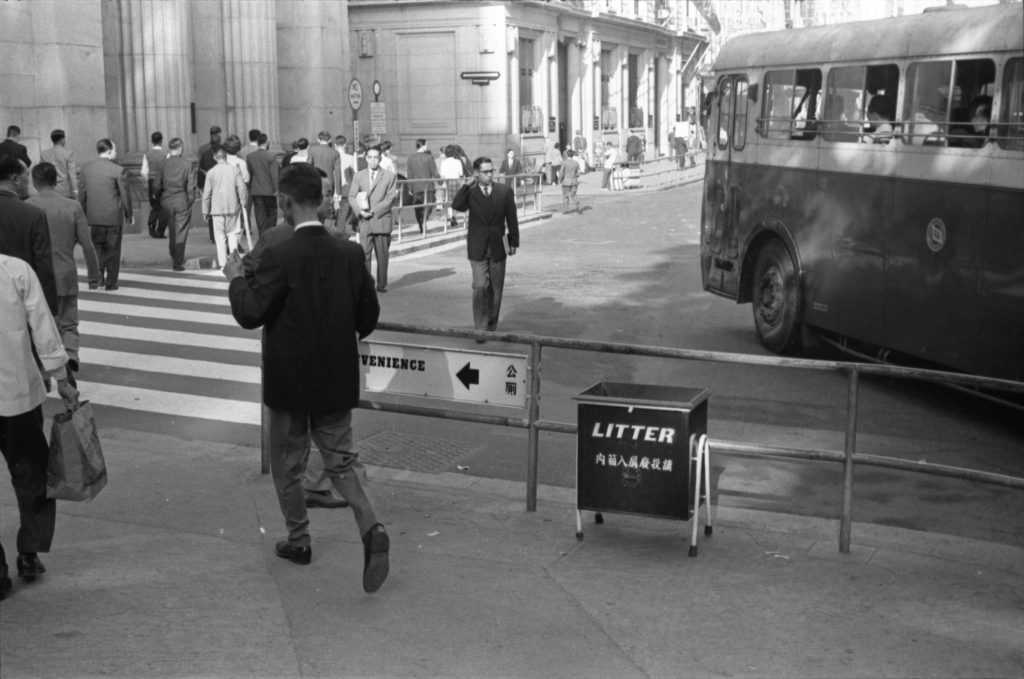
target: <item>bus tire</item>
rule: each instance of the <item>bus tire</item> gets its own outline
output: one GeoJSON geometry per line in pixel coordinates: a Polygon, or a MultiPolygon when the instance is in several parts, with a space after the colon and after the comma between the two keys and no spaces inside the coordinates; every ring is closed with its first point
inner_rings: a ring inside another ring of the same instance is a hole
{"type": "Polygon", "coordinates": [[[801,330],[798,318],[802,302],[796,273],[796,266],[788,250],[781,241],[774,239],[767,242],[758,253],[752,283],[752,304],[755,328],[761,344],[771,351],[779,354],[796,352],[801,347],[801,330]]]}

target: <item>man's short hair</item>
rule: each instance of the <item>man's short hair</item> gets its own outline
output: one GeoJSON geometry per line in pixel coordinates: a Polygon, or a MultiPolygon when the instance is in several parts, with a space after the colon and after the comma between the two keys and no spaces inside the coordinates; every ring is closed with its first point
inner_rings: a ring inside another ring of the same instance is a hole
{"type": "Polygon", "coordinates": [[[383,156],[383,151],[380,145],[373,145],[366,149],[366,153],[369,153],[371,151],[376,151],[382,158],[383,156]]]}
{"type": "Polygon", "coordinates": [[[309,163],[290,163],[282,169],[279,182],[279,192],[288,196],[299,205],[310,207],[318,207],[323,201],[323,184],[318,169],[309,163]]]}
{"type": "Polygon", "coordinates": [[[296,143],[299,150],[304,150],[309,147],[309,143],[308,139],[304,138],[299,138],[296,143]]]}
{"type": "Polygon", "coordinates": [[[453,157],[455,152],[452,146],[453,145],[448,145],[443,148],[443,152],[446,157],[453,157]]]}
{"type": "Polygon", "coordinates": [[[572,149],[568,149],[566,152],[567,157],[571,158],[575,156],[576,152],[572,149]]]}
{"type": "Polygon", "coordinates": [[[183,141],[179,138],[175,137],[170,140],[167,147],[171,150],[177,150],[183,148],[183,141]]]}
{"type": "Polygon", "coordinates": [[[257,142],[262,132],[258,129],[254,128],[249,130],[248,135],[250,142],[257,142]]]}
{"type": "Polygon", "coordinates": [[[10,138],[20,136],[22,130],[16,125],[10,125],[7,129],[7,137],[10,138]]]}
{"type": "Polygon", "coordinates": [[[479,157],[473,161],[473,170],[479,170],[482,164],[489,163],[494,164],[491,158],[481,156],[483,157],[479,157]]]}
{"type": "Polygon", "coordinates": [[[257,143],[262,146],[268,144],[269,138],[267,134],[261,132],[258,136],[257,143]]]}
{"type": "Polygon", "coordinates": [[[114,144],[109,138],[103,138],[98,140],[96,144],[97,153],[100,154],[110,151],[114,148],[114,144]]]}
{"type": "Polygon", "coordinates": [[[228,154],[235,155],[241,150],[241,140],[236,135],[232,135],[224,142],[223,147],[228,154]]]}
{"type": "Polygon", "coordinates": [[[65,131],[60,129],[56,129],[51,132],[50,139],[55,144],[62,140],[66,138],[65,131]]]}
{"type": "Polygon", "coordinates": [[[357,153],[361,153],[365,155],[367,148],[365,144],[361,142],[358,145],[357,149],[357,153]]]}
{"type": "Polygon", "coordinates": [[[0,182],[6,182],[25,171],[26,167],[23,162],[17,156],[10,154],[0,154],[0,182]]]}
{"type": "Polygon", "coordinates": [[[219,146],[221,144],[222,140],[221,134],[219,132],[211,135],[210,139],[210,143],[211,147],[215,146],[219,146]]]}
{"type": "Polygon", "coordinates": [[[151,142],[155,145],[159,145],[163,140],[163,135],[161,131],[156,131],[151,134],[151,142]]]}
{"type": "Polygon", "coordinates": [[[57,172],[56,168],[53,164],[46,162],[41,162],[34,165],[31,170],[31,174],[33,182],[37,189],[55,187],[57,182],[57,172]]]}
{"type": "Polygon", "coordinates": [[[221,127],[217,125],[213,125],[210,129],[210,133],[211,137],[216,134],[220,134],[222,131],[221,127]]]}
{"type": "Polygon", "coordinates": [[[344,146],[347,142],[347,138],[343,135],[337,135],[334,140],[336,146],[344,146]]]}
{"type": "Polygon", "coordinates": [[[393,146],[392,142],[388,141],[383,141],[380,145],[382,151],[386,151],[391,149],[393,146]]]}
{"type": "Polygon", "coordinates": [[[226,158],[227,152],[224,146],[219,145],[212,148],[212,153],[214,158],[226,158]]]}
{"type": "Polygon", "coordinates": [[[417,150],[421,148],[427,144],[427,143],[426,139],[422,138],[420,138],[416,140],[415,145],[417,150]]]}
{"type": "Polygon", "coordinates": [[[329,131],[320,131],[317,136],[318,140],[323,141],[330,141],[331,135],[329,131]]]}

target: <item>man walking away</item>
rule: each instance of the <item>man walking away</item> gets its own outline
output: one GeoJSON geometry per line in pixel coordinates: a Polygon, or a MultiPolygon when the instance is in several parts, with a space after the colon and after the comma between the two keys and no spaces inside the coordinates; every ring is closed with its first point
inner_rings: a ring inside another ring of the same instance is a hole
{"type": "Polygon", "coordinates": [[[254,219],[257,230],[260,236],[277,224],[277,196],[279,172],[279,168],[275,158],[268,150],[269,140],[267,134],[261,133],[258,139],[258,148],[246,157],[246,161],[251,179],[251,198],[253,205],[254,219]]]}
{"type": "Polygon", "coordinates": [[[148,219],[148,231],[150,236],[154,238],[165,238],[168,224],[168,218],[161,210],[161,196],[154,188],[154,179],[159,173],[168,155],[161,146],[163,138],[162,132],[156,131],[151,136],[152,148],[143,155],[142,166],[139,174],[147,184],[150,207],[150,211],[148,219]]]}
{"type": "Polygon", "coordinates": [[[309,148],[308,153],[308,161],[316,167],[326,173],[331,185],[332,193],[334,189],[333,181],[334,183],[335,172],[340,159],[336,150],[330,146],[331,138],[331,134],[327,131],[320,131],[317,136],[317,144],[309,148]]]}
{"type": "Polygon", "coordinates": [[[239,158],[246,160],[250,154],[256,151],[259,145],[258,141],[261,133],[260,129],[249,129],[248,136],[249,142],[245,146],[241,148],[238,154],[239,158]]]}
{"type": "Polygon", "coordinates": [[[29,195],[29,173],[23,161],[11,154],[0,154],[0,253],[27,261],[38,277],[51,313],[57,313],[58,297],[53,265],[50,240],[45,211],[24,201],[29,195]]]}
{"type": "Polygon", "coordinates": [[[568,150],[566,159],[563,164],[560,173],[559,180],[562,186],[564,211],[568,211],[570,198],[573,202],[575,211],[579,214],[580,208],[577,193],[581,169],[577,159],[576,152],[572,150],[568,150]]]}
{"type": "Polygon", "coordinates": [[[27,148],[19,142],[21,131],[20,126],[12,125],[7,128],[7,138],[2,142],[0,142],[0,155],[11,155],[21,160],[27,168],[31,167],[32,163],[27,153],[27,148]]]}
{"type": "Polygon", "coordinates": [[[191,223],[192,210],[197,191],[196,173],[191,163],[183,157],[183,141],[176,137],[169,142],[170,154],[156,178],[155,187],[162,197],[162,210],[170,224],[169,252],[173,271],[184,271],[186,245],[191,223]]]}
{"type": "Polygon", "coordinates": [[[396,175],[380,168],[381,150],[379,146],[374,146],[366,151],[367,168],[358,172],[352,182],[349,197],[350,206],[359,218],[359,234],[363,242],[366,268],[370,270],[372,255],[376,252],[377,264],[376,288],[378,292],[387,292],[387,279],[391,236],[393,227],[392,210],[397,198],[397,179],[396,175]]]}
{"type": "Polygon", "coordinates": [[[429,219],[435,200],[434,192],[435,180],[440,178],[435,159],[430,151],[426,139],[416,139],[416,151],[407,159],[407,175],[409,180],[419,180],[410,182],[410,189],[413,195],[414,209],[420,232],[424,232],[426,223],[429,219]]]}
{"type": "Polygon", "coordinates": [[[439,169],[439,175],[444,182],[445,192],[445,202],[449,203],[447,210],[447,216],[450,226],[457,227],[458,223],[450,206],[450,201],[461,184],[461,180],[463,176],[463,167],[461,161],[455,157],[455,152],[452,145],[446,145],[443,150],[445,157],[440,164],[439,169]]]}
{"type": "Polygon", "coordinates": [[[359,357],[357,340],[373,332],[381,310],[361,251],[355,243],[331,237],[316,216],[323,197],[319,170],[298,162],[281,170],[280,205],[285,221],[294,226],[293,236],[265,250],[255,270],[255,285],[246,282],[240,257],[233,255],[223,273],[230,279],[229,296],[234,317],[243,328],[265,327],[263,401],[270,411],[269,426],[271,470],[289,537],[276,543],[275,554],[296,564],[309,564],[312,556],[308,516],[301,481],[311,434],[323,457],[324,467],[339,492],[350,502],[364,548],[363,589],[369,593],[379,589],[389,573],[389,536],[378,519],[353,467],[359,455],[352,451],[352,410],[359,402],[359,357]]]}
{"type": "Polygon", "coordinates": [[[237,249],[240,230],[240,211],[247,201],[246,187],[241,174],[227,162],[227,154],[224,148],[220,146],[214,153],[216,164],[207,174],[202,200],[202,217],[212,219],[218,266],[224,268],[229,254],[237,249]]]}
{"type": "Polygon", "coordinates": [[[496,331],[498,323],[504,283],[507,255],[514,255],[519,245],[519,233],[514,191],[506,185],[493,182],[494,168],[491,158],[481,157],[473,161],[474,177],[456,192],[452,205],[455,211],[469,211],[467,237],[467,251],[472,269],[473,309],[474,323],[477,330],[496,331]],[[508,249],[504,245],[506,233],[508,249]]]}
{"type": "Polygon", "coordinates": [[[98,157],[86,163],[82,168],[82,182],[80,188],[80,200],[91,228],[91,237],[97,253],[100,272],[100,283],[109,291],[118,289],[118,278],[121,255],[122,228],[125,221],[133,225],[134,220],[126,170],[114,162],[117,154],[115,144],[105,137],[97,142],[98,157]]]}
{"type": "MultiPolygon", "coordinates": [[[[79,352],[78,277],[74,254],[76,244],[81,246],[85,259],[88,273],[89,289],[96,289],[99,284],[99,270],[97,258],[91,239],[90,230],[81,206],[78,202],[63,195],[57,190],[58,176],[56,168],[50,163],[43,161],[32,168],[32,179],[38,192],[25,202],[44,210],[50,239],[53,265],[57,289],[57,312],[55,316],[62,343],[68,355],[68,363],[71,373],[79,371],[79,352]]],[[[75,385],[74,375],[70,375],[71,383],[75,385]]]]}
{"type": "Polygon", "coordinates": [[[79,192],[78,187],[78,170],[73,153],[66,148],[66,136],[64,130],[56,129],[51,132],[52,147],[41,152],[41,161],[51,163],[55,167],[57,174],[56,190],[60,195],[77,200],[79,192]]]}

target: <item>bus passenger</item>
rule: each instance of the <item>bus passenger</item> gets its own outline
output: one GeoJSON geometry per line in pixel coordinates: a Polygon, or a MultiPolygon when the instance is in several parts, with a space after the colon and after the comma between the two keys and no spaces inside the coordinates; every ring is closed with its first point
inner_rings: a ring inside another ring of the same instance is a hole
{"type": "Polygon", "coordinates": [[[991,115],[992,97],[987,95],[979,95],[972,100],[968,110],[968,121],[951,127],[950,130],[949,147],[981,148],[987,140],[991,115]]]}
{"type": "Polygon", "coordinates": [[[862,143],[887,144],[893,139],[894,131],[892,123],[894,119],[894,107],[890,98],[886,95],[874,95],[870,101],[867,112],[869,123],[864,126],[864,132],[861,137],[862,143]]]}

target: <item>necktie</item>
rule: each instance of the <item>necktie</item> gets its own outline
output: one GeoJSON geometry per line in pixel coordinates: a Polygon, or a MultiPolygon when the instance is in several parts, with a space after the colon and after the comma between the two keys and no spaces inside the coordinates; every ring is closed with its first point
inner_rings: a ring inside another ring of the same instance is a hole
{"type": "Polygon", "coordinates": [[[483,189],[484,195],[487,197],[489,197],[491,191],[491,187],[486,185],[483,189]]]}
{"type": "Polygon", "coordinates": [[[371,184],[376,182],[376,175],[377,175],[376,171],[370,173],[371,184]]]}

